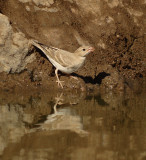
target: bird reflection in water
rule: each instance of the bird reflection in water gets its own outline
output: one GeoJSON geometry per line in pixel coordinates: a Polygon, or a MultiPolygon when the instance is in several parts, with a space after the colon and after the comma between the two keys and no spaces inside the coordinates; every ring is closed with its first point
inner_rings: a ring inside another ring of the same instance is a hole
{"type": "Polygon", "coordinates": [[[81,136],[87,136],[89,133],[87,131],[83,130],[83,126],[81,117],[75,114],[74,110],[71,108],[70,107],[66,108],[61,108],[57,109],[57,105],[63,105],[64,103],[63,104],[62,94],[58,97],[55,98],[56,102],[53,108],[54,113],[50,115],[48,115],[46,120],[42,123],[36,124],[40,126],[36,129],[39,130],[47,131],[62,130],[68,130],[76,133],[80,135],[81,136]]]}

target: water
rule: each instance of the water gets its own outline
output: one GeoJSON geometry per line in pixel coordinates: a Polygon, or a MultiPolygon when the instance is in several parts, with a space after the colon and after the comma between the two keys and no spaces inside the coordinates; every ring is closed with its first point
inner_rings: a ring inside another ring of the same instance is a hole
{"type": "Polygon", "coordinates": [[[120,93],[116,94],[112,93],[100,94],[102,93],[92,94],[73,92],[72,93],[66,92],[58,93],[54,92],[22,93],[8,93],[0,93],[0,160],[146,160],[146,111],[144,94],[124,94],[120,93]]]}

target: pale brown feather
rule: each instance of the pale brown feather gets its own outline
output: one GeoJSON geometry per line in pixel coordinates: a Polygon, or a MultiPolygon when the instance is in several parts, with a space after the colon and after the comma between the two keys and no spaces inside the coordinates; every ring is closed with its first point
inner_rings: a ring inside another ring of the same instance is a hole
{"type": "Polygon", "coordinates": [[[32,42],[33,44],[34,45],[44,52],[44,54],[49,58],[47,59],[51,58],[61,65],[61,66],[66,67],[73,66],[77,63],[79,59],[78,60],[78,56],[75,56],[75,54],[64,50],[49,46],[47,46],[35,41],[32,42]]]}

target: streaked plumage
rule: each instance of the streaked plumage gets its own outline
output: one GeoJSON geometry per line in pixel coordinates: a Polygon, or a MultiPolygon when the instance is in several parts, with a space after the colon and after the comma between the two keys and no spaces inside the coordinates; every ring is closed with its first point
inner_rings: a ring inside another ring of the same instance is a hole
{"type": "Polygon", "coordinates": [[[86,58],[86,54],[87,56],[89,53],[94,51],[94,48],[92,47],[87,46],[83,46],[79,48],[73,53],[60,49],[53,47],[44,45],[34,40],[31,40],[31,43],[38,48],[43,51],[43,52],[47,57],[49,60],[55,67],[56,68],[55,73],[58,81],[57,81],[59,85],[63,88],[63,87],[58,77],[58,70],[59,70],[65,73],[69,74],[76,71],[77,70],[83,65],[86,58]]]}

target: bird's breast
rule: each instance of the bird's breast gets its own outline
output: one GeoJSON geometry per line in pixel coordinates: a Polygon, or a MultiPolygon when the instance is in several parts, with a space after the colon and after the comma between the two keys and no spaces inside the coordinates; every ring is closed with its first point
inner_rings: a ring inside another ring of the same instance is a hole
{"type": "Polygon", "coordinates": [[[78,62],[77,64],[77,61],[74,65],[67,67],[63,67],[59,69],[61,71],[68,74],[72,73],[76,71],[81,67],[82,67],[84,63],[84,58],[83,60],[78,62]]]}

